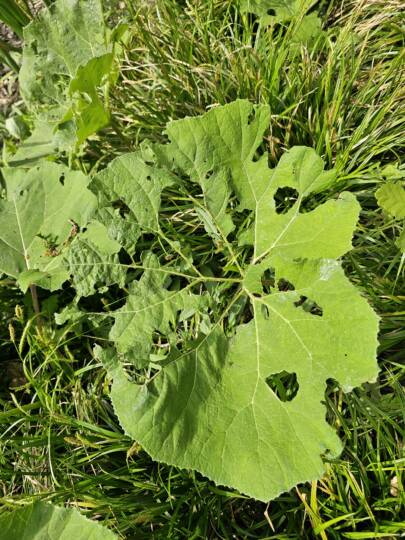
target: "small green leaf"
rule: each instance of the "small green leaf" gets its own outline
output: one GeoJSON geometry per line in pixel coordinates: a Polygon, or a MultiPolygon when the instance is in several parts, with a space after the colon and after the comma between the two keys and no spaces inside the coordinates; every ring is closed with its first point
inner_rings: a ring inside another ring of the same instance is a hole
{"type": "Polygon", "coordinates": [[[399,183],[387,182],[376,191],[377,202],[382,209],[397,219],[401,219],[405,218],[405,188],[399,183]]]}
{"type": "Polygon", "coordinates": [[[73,508],[61,508],[54,505],[42,502],[35,502],[34,504],[21,507],[13,512],[5,512],[0,515],[0,538],[6,540],[114,540],[119,538],[114,533],[96,522],[88,519],[73,508]]]}
{"type": "Polygon", "coordinates": [[[114,57],[112,53],[108,53],[91,59],[85,65],[78,68],[75,77],[71,82],[69,87],[69,91],[72,101],[72,106],[62,121],[67,120],[71,117],[76,120],[76,129],[77,143],[82,145],[86,138],[109,124],[110,116],[98,94],[97,89],[105,84],[112,74],[114,57]]]}

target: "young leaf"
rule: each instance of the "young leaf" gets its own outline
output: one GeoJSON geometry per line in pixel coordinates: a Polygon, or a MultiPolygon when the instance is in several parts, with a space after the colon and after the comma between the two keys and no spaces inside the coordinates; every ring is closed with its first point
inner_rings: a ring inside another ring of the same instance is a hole
{"type": "MultiPolygon", "coordinates": [[[[231,486],[265,502],[302,481],[318,478],[323,474],[323,456],[338,456],[342,444],[325,420],[323,402],[327,379],[334,378],[346,391],[377,376],[376,354],[378,319],[364,298],[347,279],[337,259],[349,251],[360,208],[355,196],[347,192],[307,212],[305,202],[308,197],[328,188],[336,179],[333,171],[324,171],[324,164],[312,149],[297,147],[288,151],[273,170],[268,168],[267,155],[257,155],[270,119],[268,108],[241,100],[199,116],[170,123],[167,128],[169,144],[153,147],[158,165],[142,163],[143,156],[120,158],[92,185],[103,187],[99,199],[106,208],[118,198],[144,233],[156,232],[157,238],[175,248],[176,259],[186,259],[181,247],[169,240],[162,229],[165,222],[159,212],[162,192],[169,179],[185,189],[197,217],[215,244],[208,264],[195,243],[187,271],[172,263],[162,265],[155,254],[145,254],[137,268],[145,273],[132,284],[126,306],[114,313],[115,323],[110,335],[120,353],[130,353],[140,368],[154,349],[170,348],[160,369],[146,384],[129,379],[119,358],[108,352],[108,366],[113,378],[111,395],[115,410],[124,429],[158,461],[198,470],[220,484],[231,486]],[[297,381],[298,391],[287,388],[279,394],[273,380],[282,381],[281,373],[297,381]],[[279,208],[280,193],[287,189],[296,193],[292,207],[279,208]],[[170,169],[172,173],[162,173],[162,166],[170,169]],[[284,402],[281,396],[293,398],[284,402]]],[[[197,236],[205,254],[207,236],[197,236]]]]}
{"type": "Polygon", "coordinates": [[[78,540],[116,540],[119,538],[114,533],[95,521],[92,521],[82,515],[74,508],[61,508],[54,505],[42,502],[35,502],[33,504],[21,507],[13,512],[4,513],[0,515],[0,538],[6,540],[69,540],[73,539],[78,540]]]}

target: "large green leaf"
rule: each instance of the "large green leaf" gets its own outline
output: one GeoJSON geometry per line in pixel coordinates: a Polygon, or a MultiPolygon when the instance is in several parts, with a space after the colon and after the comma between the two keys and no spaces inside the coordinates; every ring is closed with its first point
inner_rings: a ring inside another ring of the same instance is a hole
{"type": "Polygon", "coordinates": [[[0,539],[5,540],[112,540],[119,538],[114,533],[96,522],[88,519],[73,508],[61,508],[54,505],[41,502],[37,502],[31,505],[24,506],[12,512],[4,513],[0,515],[0,539]]]}
{"type": "Polygon", "coordinates": [[[42,164],[29,170],[21,169],[2,169],[6,182],[7,200],[0,200],[0,271],[22,280],[21,284],[24,289],[31,283],[37,283],[52,290],[58,289],[69,275],[62,263],[60,252],[71,237],[76,227],[86,224],[96,207],[96,198],[87,188],[88,178],[80,172],[71,171],[65,166],[43,161],[42,164]]]}
{"type": "Polygon", "coordinates": [[[137,268],[144,274],[131,285],[126,306],[112,314],[116,320],[110,336],[121,355],[109,349],[107,366],[113,376],[112,401],[123,428],[157,460],[198,470],[218,483],[236,488],[265,502],[302,481],[318,478],[323,474],[323,456],[337,456],[342,448],[338,437],[326,421],[323,402],[327,379],[334,379],[347,391],[363,382],[375,380],[377,373],[376,354],[378,320],[371,307],[345,276],[338,258],[351,249],[351,240],[360,209],[357,199],[348,192],[317,206],[306,204],[310,197],[330,187],[336,179],[333,171],[324,171],[324,164],[312,149],[296,147],[285,154],[275,169],[268,169],[267,155],[258,153],[270,118],[267,106],[254,107],[244,100],[214,109],[204,116],[172,122],[166,130],[170,143],[153,148],[158,164],[143,163],[141,155],[120,159],[95,181],[102,193],[98,200],[106,207],[119,199],[144,233],[155,232],[162,242],[167,240],[161,231],[159,208],[163,189],[176,180],[193,203],[195,213],[222,256],[208,268],[205,262],[200,266],[197,246],[186,269],[175,264],[159,264],[155,254],[145,254],[137,268]],[[129,352],[139,368],[153,350],[168,351],[158,371],[143,384],[127,375],[123,361],[129,352]],[[280,192],[291,189],[297,198],[291,208],[279,208],[280,192]],[[291,385],[279,392],[283,380],[295,381],[300,385],[295,396],[291,385]],[[197,302],[197,291],[204,300],[197,302]],[[171,170],[165,175],[162,166],[171,170]]]}

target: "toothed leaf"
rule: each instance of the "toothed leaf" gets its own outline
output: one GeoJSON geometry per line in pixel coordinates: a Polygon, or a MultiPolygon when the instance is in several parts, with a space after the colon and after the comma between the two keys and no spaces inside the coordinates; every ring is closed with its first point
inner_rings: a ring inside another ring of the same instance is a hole
{"type": "MultiPolygon", "coordinates": [[[[105,206],[118,197],[144,232],[161,234],[159,204],[166,177],[158,167],[170,169],[171,180],[190,193],[197,218],[216,246],[209,265],[201,255],[195,242],[187,272],[148,253],[137,267],[142,275],[132,283],[126,305],[114,313],[115,322],[110,337],[119,351],[114,362],[110,347],[107,365],[113,378],[112,401],[124,430],[141,444],[156,460],[199,471],[220,484],[231,486],[264,502],[304,481],[319,478],[324,471],[323,456],[337,456],[342,448],[337,435],[325,420],[324,396],[327,380],[333,378],[347,391],[363,382],[375,380],[377,373],[376,354],[378,319],[366,301],[345,276],[338,258],[349,251],[360,208],[355,196],[347,192],[316,206],[307,206],[308,198],[329,188],[336,181],[334,171],[324,171],[324,163],[311,148],[295,147],[284,155],[275,169],[268,169],[267,155],[258,152],[270,119],[267,107],[255,107],[244,100],[214,109],[204,116],[176,121],[167,126],[168,144],[154,147],[155,164],[142,164],[143,157],[127,157],[126,166],[104,172],[105,206]],[[124,368],[128,353],[145,362],[167,351],[151,380],[129,377],[124,368]],[[144,187],[146,173],[151,177],[147,198],[144,187]],[[197,291],[208,300],[197,302],[197,291]],[[292,190],[294,196],[283,196],[283,190],[292,190]],[[292,206],[283,203],[292,198],[292,206]]],[[[170,245],[181,251],[181,243],[170,245]]]]}

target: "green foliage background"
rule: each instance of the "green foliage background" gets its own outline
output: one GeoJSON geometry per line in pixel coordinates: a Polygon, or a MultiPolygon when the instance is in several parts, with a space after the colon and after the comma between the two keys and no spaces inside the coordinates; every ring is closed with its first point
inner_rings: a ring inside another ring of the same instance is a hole
{"type": "MultiPolygon", "coordinates": [[[[398,0],[359,2],[320,1],[312,9],[318,12],[324,31],[296,43],[295,39],[305,12],[278,26],[260,26],[255,16],[240,11],[236,2],[208,0],[185,2],[171,0],[145,1],[135,4],[129,0],[104,5],[111,27],[124,19],[128,25],[121,51],[119,77],[107,100],[112,122],[79,149],[69,147],[58,159],[90,175],[105,167],[115,156],[135,149],[145,138],[159,142],[164,140],[163,128],[169,120],[203,113],[214,104],[224,104],[240,97],[270,105],[271,122],[265,145],[274,166],[286,149],[298,144],[313,146],[329,166],[337,167],[339,184],[332,196],[346,189],[356,194],[363,209],[355,238],[355,248],[342,261],[349,277],[365,294],[381,318],[379,361],[381,370],[379,382],[345,394],[331,383],[326,394],[328,420],[338,431],[346,448],[341,457],[327,464],[327,473],[321,481],[301,486],[266,505],[213,485],[199,475],[156,464],[121,431],[111,406],[106,372],[92,351],[91,325],[58,328],[52,315],[72,300],[72,291],[51,295],[39,289],[43,326],[39,332],[30,294],[23,295],[9,278],[0,278],[1,389],[0,394],[0,488],[2,512],[39,497],[77,506],[90,517],[99,519],[124,538],[258,538],[294,539],[299,538],[397,538],[405,528],[403,513],[404,361],[405,332],[403,256],[396,243],[403,224],[378,206],[374,192],[387,182],[386,164],[394,164],[400,170],[404,147],[404,41],[402,3],[398,0]]],[[[34,117],[19,100],[3,108],[3,157],[7,161],[34,124],[34,117]]],[[[113,291],[86,300],[87,310],[97,311],[115,301],[113,291]]],[[[3,85],[13,85],[13,71],[3,74],[3,85]]],[[[393,181],[403,185],[400,173],[393,181]]]]}

